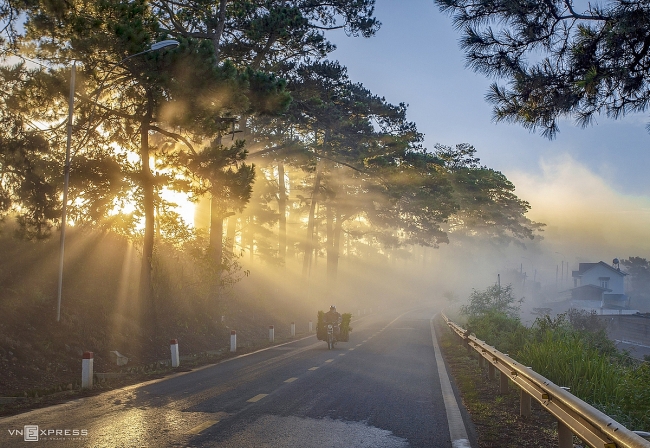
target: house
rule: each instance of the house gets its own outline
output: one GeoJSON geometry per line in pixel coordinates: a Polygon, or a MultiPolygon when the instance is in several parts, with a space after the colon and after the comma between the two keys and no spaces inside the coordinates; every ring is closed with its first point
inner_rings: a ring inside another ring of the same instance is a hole
{"type": "Polygon", "coordinates": [[[579,269],[571,272],[574,282],[574,288],[570,289],[572,305],[578,308],[594,309],[598,308],[615,309],[621,309],[629,307],[629,298],[624,292],[624,279],[627,274],[621,271],[618,265],[618,260],[614,259],[614,267],[602,261],[595,263],[579,263],[579,269]]]}

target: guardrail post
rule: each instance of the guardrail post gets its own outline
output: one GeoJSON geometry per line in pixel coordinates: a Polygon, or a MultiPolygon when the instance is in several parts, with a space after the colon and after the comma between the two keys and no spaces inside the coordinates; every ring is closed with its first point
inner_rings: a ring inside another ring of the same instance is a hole
{"type": "Polygon", "coordinates": [[[269,327],[269,340],[272,344],[274,341],[274,327],[275,326],[271,325],[269,327]]]}
{"type": "Polygon", "coordinates": [[[523,417],[531,417],[531,395],[530,395],[522,389],[520,391],[520,415],[523,417]]]}
{"type": "Polygon", "coordinates": [[[231,330],[230,350],[232,352],[236,352],[237,345],[236,338],[236,330],[231,330]]]}
{"type": "Polygon", "coordinates": [[[562,423],[558,421],[558,444],[559,448],[573,448],[573,434],[567,426],[562,423]]]}
{"type": "Polygon", "coordinates": [[[85,388],[92,389],[93,385],[93,352],[84,352],[82,360],[82,376],[81,387],[85,389],[85,388]]]}
{"type": "Polygon", "coordinates": [[[508,393],[508,377],[504,372],[500,371],[500,382],[499,393],[504,394],[508,393]]]}
{"type": "Polygon", "coordinates": [[[481,355],[479,353],[479,366],[482,370],[485,366],[485,358],[481,355]]]}
{"type": "Polygon", "coordinates": [[[172,368],[179,367],[179,351],[178,340],[176,339],[171,339],[170,341],[171,359],[171,364],[172,368]]]}
{"type": "Polygon", "coordinates": [[[496,375],[496,369],[495,367],[491,362],[488,366],[488,379],[493,380],[495,379],[496,375]]]}

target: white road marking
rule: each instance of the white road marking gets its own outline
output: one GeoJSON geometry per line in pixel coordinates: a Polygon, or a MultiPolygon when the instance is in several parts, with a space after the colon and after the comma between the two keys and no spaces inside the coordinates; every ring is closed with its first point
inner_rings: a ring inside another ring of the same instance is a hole
{"type": "Polygon", "coordinates": [[[248,400],[247,401],[247,402],[252,403],[256,402],[267,396],[269,394],[259,394],[255,396],[248,400]]]}
{"type": "Polygon", "coordinates": [[[432,337],[432,341],[435,353],[435,358],[440,379],[442,393],[448,421],[450,437],[452,441],[452,448],[465,448],[470,447],[468,440],[468,436],[457,401],[452,388],[448,373],[445,366],[440,350],[435,332],[433,320],[437,314],[431,318],[430,323],[432,337]]]}
{"type": "Polygon", "coordinates": [[[299,378],[293,377],[291,378],[290,378],[284,381],[286,383],[290,383],[298,379],[299,378]]]}
{"type": "Polygon", "coordinates": [[[209,420],[193,428],[188,432],[191,434],[198,434],[208,428],[219,422],[219,420],[209,420]]]}
{"type": "Polygon", "coordinates": [[[313,371],[318,369],[318,367],[313,367],[308,369],[309,371],[313,371]]]}

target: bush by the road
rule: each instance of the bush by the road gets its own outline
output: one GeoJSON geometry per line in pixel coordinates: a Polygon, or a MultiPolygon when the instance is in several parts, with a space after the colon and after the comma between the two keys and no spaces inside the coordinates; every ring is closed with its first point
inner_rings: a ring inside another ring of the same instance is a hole
{"type": "Polygon", "coordinates": [[[513,311],[515,299],[509,287],[501,288],[495,286],[483,291],[474,291],[468,304],[460,310],[467,316],[466,328],[481,339],[547,378],[558,385],[570,388],[571,393],[605,413],[632,430],[650,430],[650,363],[636,363],[624,353],[619,352],[612,341],[607,338],[604,325],[595,314],[573,310],[555,317],[546,316],[538,318],[531,327],[524,326],[513,311]]]}

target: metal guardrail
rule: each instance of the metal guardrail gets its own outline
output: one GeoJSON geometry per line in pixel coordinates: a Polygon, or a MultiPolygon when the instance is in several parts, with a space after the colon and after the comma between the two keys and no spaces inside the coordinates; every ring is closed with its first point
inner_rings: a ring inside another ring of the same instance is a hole
{"type": "Polygon", "coordinates": [[[509,380],[516,384],[521,390],[520,412],[522,416],[530,416],[531,398],[536,400],[545,410],[553,415],[558,421],[558,436],[559,448],[573,448],[573,434],[577,436],[593,448],[650,448],[650,442],[620,424],[608,416],[591,406],[527,367],[517,362],[471,334],[457,324],[451,321],[442,313],[443,318],[447,324],[468,346],[480,355],[479,361],[481,365],[488,363],[488,377],[494,380],[496,370],[500,370],[500,392],[507,393],[509,380]]]}

